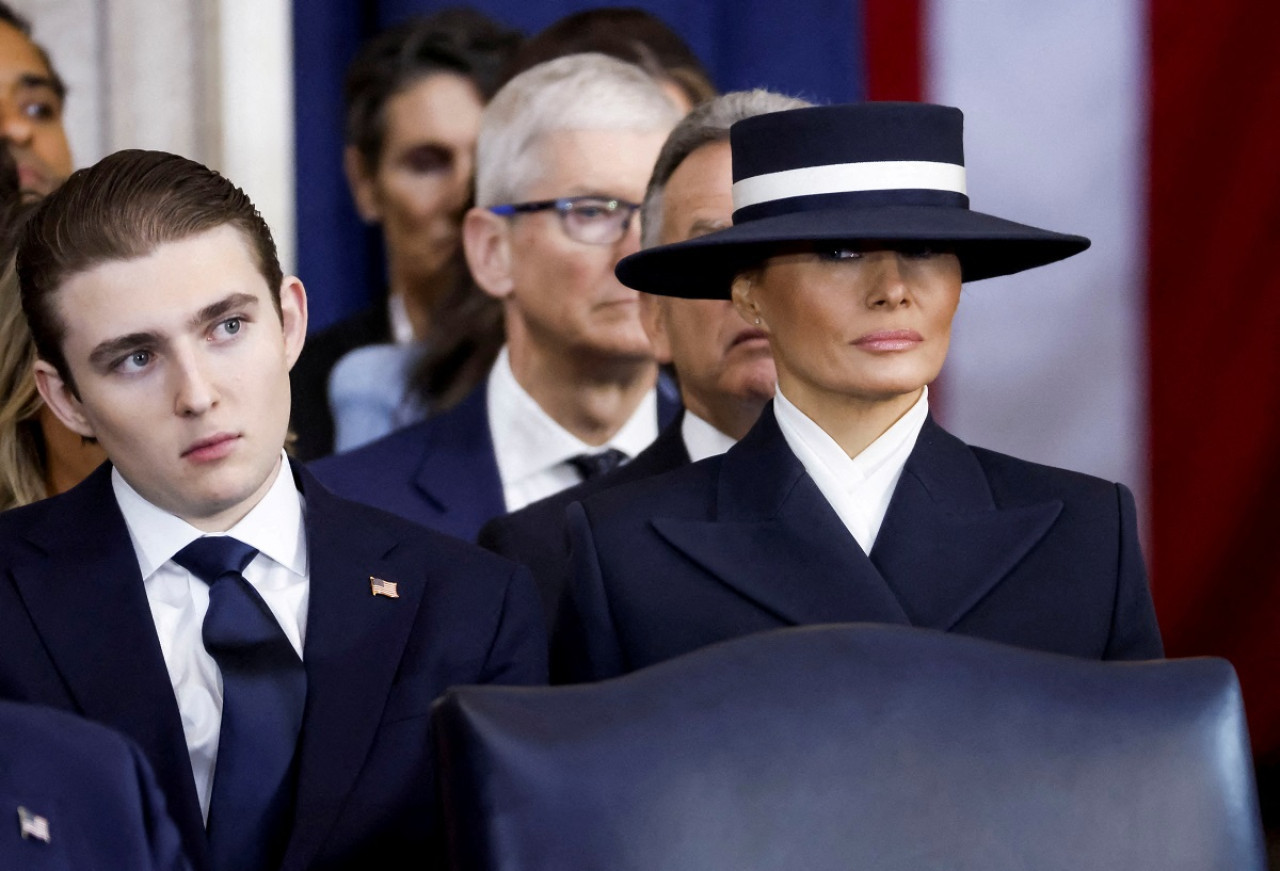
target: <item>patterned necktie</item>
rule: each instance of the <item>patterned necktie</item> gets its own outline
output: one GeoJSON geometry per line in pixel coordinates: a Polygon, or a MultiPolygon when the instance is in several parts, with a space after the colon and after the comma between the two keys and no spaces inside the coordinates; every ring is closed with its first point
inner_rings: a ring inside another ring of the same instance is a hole
{"type": "Polygon", "coordinates": [[[223,710],[207,825],[208,842],[214,871],[264,871],[278,866],[290,825],[293,794],[293,761],[306,697],[306,679],[302,662],[265,602],[241,574],[258,551],[227,535],[198,538],[172,558],[209,585],[209,606],[203,625],[204,645],[221,670],[223,681],[223,710]]]}
{"type": "Polygon", "coordinates": [[[609,448],[597,453],[585,453],[569,458],[566,462],[573,466],[578,472],[583,481],[589,480],[607,473],[618,467],[627,460],[627,455],[621,451],[614,448],[609,448]]]}

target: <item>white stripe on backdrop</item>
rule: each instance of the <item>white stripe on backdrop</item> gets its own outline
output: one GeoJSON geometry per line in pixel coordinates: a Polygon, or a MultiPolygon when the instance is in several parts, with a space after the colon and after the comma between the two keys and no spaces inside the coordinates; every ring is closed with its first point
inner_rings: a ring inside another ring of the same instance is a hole
{"type": "Polygon", "coordinates": [[[1134,489],[1144,519],[1147,491],[1144,248],[1145,6],[1138,0],[927,0],[924,4],[926,99],[963,108],[966,116],[966,160],[972,208],[1010,219],[1091,237],[1093,248],[1071,260],[1018,275],[968,285],[962,299],[941,391],[941,417],[951,430],[970,443],[1124,482],[1134,489]]]}

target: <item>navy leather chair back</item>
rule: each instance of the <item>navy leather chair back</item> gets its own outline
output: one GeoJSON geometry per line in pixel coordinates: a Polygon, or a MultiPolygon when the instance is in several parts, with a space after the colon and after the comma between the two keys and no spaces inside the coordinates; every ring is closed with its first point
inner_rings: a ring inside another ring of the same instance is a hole
{"type": "Polygon", "coordinates": [[[1266,865],[1240,692],[1230,664],[1212,659],[1118,663],[1083,661],[925,630],[869,624],[790,628],[742,638],[600,684],[549,688],[465,687],[447,693],[435,710],[442,783],[455,868],[513,871],[819,871],[823,869],[997,871],[1116,869],[1120,871],[1253,871],[1266,865]]]}

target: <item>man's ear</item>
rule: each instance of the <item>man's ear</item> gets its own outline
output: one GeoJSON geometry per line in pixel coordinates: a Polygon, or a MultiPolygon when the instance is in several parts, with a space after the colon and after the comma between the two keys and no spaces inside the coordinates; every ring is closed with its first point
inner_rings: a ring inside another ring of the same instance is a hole
{"type": "Polygon", "coordinates": [[[666,319],[670,314],[667,307],[670,303],[668,299],[647,293],[639,293],[639,308],[642,325],[651,342],[655,358],[659,364],[667,364],[672,362],[671,346],[666,319]]]}
{"type": "Polygon", "coordinates": [[[507,219],[484,208],[476,207],[469,210],[464,217],[462,227],[463,243],[466,259],[471,273],[478,286],[489,295],[501,299],[508,297],[514,287],[510,233],[511,225],[507,219]]]}
{"type": "Polygon", "coordinates": [[[733,279],[731,295],[734,307],[742,318],[750,325],[761,329],[767,333],[769,329],[767,324],[760,311],[754,292],[761,271],[757,268],[741,272],[733,279]]]}
{"type": "Polygon", "coordinates": [[[303,284],[296,276],[286,276],[282,282],[280,290],[280,312],[286,358],[290,370],[301,353],[306,337],[308,318],[307,298],[303,284]]]}
{"type": "Polygon", "coordinates": [[[85,438],[95,438],[96,434],[79,398],[71,387],[62,377],[54,366],[39,358],[35,363],[34,374],[38,391],[45,403],[68,429],[85,438]]]}
{"type": "Polygon", "coordinates": [[[381,221],[381,208],[372,173],[367,168],[363,157],[355,146],[349,145],[344,148],[343,161],[344,170],[357,212],[362,220],[371,224],[381,221]]]}

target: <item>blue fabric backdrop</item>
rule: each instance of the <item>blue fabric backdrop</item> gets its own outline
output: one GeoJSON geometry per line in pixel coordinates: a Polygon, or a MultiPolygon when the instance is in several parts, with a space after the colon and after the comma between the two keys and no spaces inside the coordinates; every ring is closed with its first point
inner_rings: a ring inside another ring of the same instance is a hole
{"type": "MultiPolygon", "coordinates": [[[[416,0],[294,0],[297,157],[298,270],[309,290],[313,331],[364,305],[383,285],[379,236],[356,218],[342,174],[341,87],[343,73],[361,40],[387,25],[409,16],[459,4],[416,0]]],[[[532,33],[567,14],[600,5],[640,6],[662,17],[689,42],[722,90],[764,86],[824,103],[862,99],[866,88],[862,58],[862,21],[860,0],[804,0],[796,5],[767,0],[642,0],[630,3],[605,4],[570,0],[475,0],[473,5],[510,26],[532,33]]]]}

